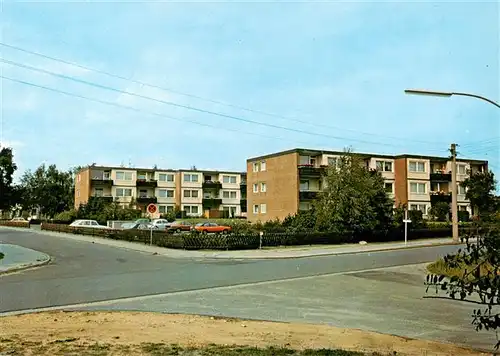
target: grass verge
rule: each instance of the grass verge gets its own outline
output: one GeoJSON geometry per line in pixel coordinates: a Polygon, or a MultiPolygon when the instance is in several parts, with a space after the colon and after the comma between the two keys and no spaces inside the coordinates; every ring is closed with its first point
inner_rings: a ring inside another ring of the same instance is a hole
{"type": "MultiPolygon", "coordinates": [[[[440,259],[432,263],[427,266],[427,270],[432,274],[443,275],[447,277],[451,277],[456,276],[460,278],[463,278],[466,272],[471,270],[475,266],[469,266],[462,264],[456,267],[451,267],[446,263],[445,263],[444,259],[440,259]]],[[[488,264],[484,264],[481,268],[481,275],[486,275],[492,270],[492,266],[488,264]]],[[[471,278],[475,278],[472,275],[471,278]]]]}
{"type": "MultiPolygon", "coordinates": [[[[125,344],[125,345],[101,343],[91,343],[79,342],[77,338],[72,338],[57,340],[48,343],[29,341],[24,341],[18,337],[11,339],[0,339],[0,354],[8,354],[19,355],[30,354],[43,356],[48,355],[73,355],[90,356],[123,355],[171,356],[175,355],[182,356],[299,356],[389,356],[389,354],[356,352],[337,349],[299,350],[277,347],[260,348],[245,346],[223,346],[214,344],[201,347],[184,347],[174,344],[157,343],[125,344]]],[[[390,353],[391,356],[396,354],[390,353]]]]}

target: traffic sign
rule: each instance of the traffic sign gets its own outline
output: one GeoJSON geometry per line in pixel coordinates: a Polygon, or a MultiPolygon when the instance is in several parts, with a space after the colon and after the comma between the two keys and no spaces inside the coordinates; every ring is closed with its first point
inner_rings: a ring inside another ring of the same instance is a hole
{"type": "Polygon", "coordinates": [[[147,207],[147,212],[151,214],[155,214],[157,211],[157,206],[154,204],[149,204],[147,207]]]}

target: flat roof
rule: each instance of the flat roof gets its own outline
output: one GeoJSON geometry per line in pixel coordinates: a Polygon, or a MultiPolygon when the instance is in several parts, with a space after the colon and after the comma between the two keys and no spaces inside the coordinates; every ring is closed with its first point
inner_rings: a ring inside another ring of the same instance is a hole
{"type": "Polygon", "coordinates": [[[235,174],[246,175],[246,172],[236,171],[228,171],[224,170],[218,171],[219,170],[189,169],[174,169],[152,168],[140,168],[142,167],[135,168],[131,167],[111,166],[88,165],[81,168],[78,172],[89,169],[106,170],[126,170],[130,171],[153,172],[169,172],[173,173],[182,172],[197,172],[205,174],[235,174]]]}
{"type": "MultiPolygon", "coordinates": [[[[293,148],[295,149],[286,150],[247,159],[247,162],[249,162],[271,158],[289,154],[296,153],[303,155],[318,155],[322,154],[333,155],[341,155],[345,154],[345,151],[341,151],[319,150],[315,149],[293,148]]],[[[393,159],[404,158],[426,159],[438,161],[448,161],[452,159],[449,157],[444,157],[424,155],[406,154],[390,155],[373,153],[353,152],[353,154],[356,154],[366,158],[372,157],[393,159]]],[[[486,164],[489,162],[486,160],[477,160],[473,159],[457,158],[457,162],[464,162],[480,164],[486,164]]]]}

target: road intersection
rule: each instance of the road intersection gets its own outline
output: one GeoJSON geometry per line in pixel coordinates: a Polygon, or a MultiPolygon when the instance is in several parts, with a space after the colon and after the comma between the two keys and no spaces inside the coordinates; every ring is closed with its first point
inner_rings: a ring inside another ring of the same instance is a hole
{"type": "Polygon", "coordinates": [[[67,310],[131,310],[220,315],[244,318],[331,324],[338,326],[371,330],[405,336],[444,341],[489,349],[495,340],[490,333],[476,333],[470,325],[471,306],[460,302],[423,299],[425,292],[423,281],[425,270],[423,263],[432,261],[443,255],[457,250],[459,246],[442,246],[346,255],[307,257],[298,259],[254,260],[227,260],[188,258],[181,259],[113,247],[90,242],[20,231],[0,230],[0,240],[47,253],[52,257],[51,263],[41,268],[0,277],[0,315],[37,310],[41,308],[61,308],[67,310]]]}

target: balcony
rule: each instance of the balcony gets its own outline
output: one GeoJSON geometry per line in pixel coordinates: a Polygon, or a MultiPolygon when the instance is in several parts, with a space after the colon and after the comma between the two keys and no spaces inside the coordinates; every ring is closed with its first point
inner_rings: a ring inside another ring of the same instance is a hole
{"type": "Polygon", "coordinates": [[[241,201],[240,199],[240,204],[241,212],[247,212],[247,201],[246,199],[242,199],[241,201]]]}
{"type": "Polygon", "coordinates": [[[321,167],[310,165],[299,165],[298,168],[299,176],[317,177],[321,177],[325,172],[325,167],[321,167]]]}
{"type": "Polygon", "coordinates": [[[109,179],[97,178],[92,178],[91,181],[92,185],[101,186],[112,186],[113,184],[113,180],[109,179]]]}
{"type": "Polygon", "coordinates": [[[242,181],[240,184],[240,191],[242,192],[246,192],[247,188],[247,183],[246,181],[242,181]]]}
{"type": "Polygon", "coordinates": [[[138,196],[136,199],[137,203],[142,204],[153,204],[157,203],[157,197],[147,196],[138,196]]]}
{"type": "Polygon", "coordinates": [[[207,180],[202,183],[202,188],[205,189],[215,189],[220,190],[222,187],[222,183],[218,181],[211,181],[207,180]]]}
{"type": "Polygon", "coordinates": [[[136,186],[141,187],[157,187],[157,182],[156,180],[148,179],[137,179],[136,182],[136,186]]]}
{"type": "Polygon", "coordinates": [[[114,199],[113,196],[109,195],[93,195],[92,198],[94,199],[98,199],[103,201],[109,203],[113,202],[114,199]]]}
{"type": "Polygon", "coordinates": [[[300,191],[299,194],[299,200],[313,200],[317,198],[319,193],[318,191],[300,191]]]}
{"type": "Polygon", "coordinates": [[[222,199],[218,198],[203,198],[202,202],[203,208],[208,209],[220,206],[221,202],[222,204],[222,199]]]}
{"type": "Polygon", "coordinates": [[[442,202],[451,203],[451,193],[437,192],[430,192],[430,196],[431,204],[435,204],[439,202],[442,202]]]}
{"type": "Polygon", "coordinates": [[[450,173],[430,173],[430,180],[434,182],[451,182],[451,178],[452,178],[450,173]]]}

